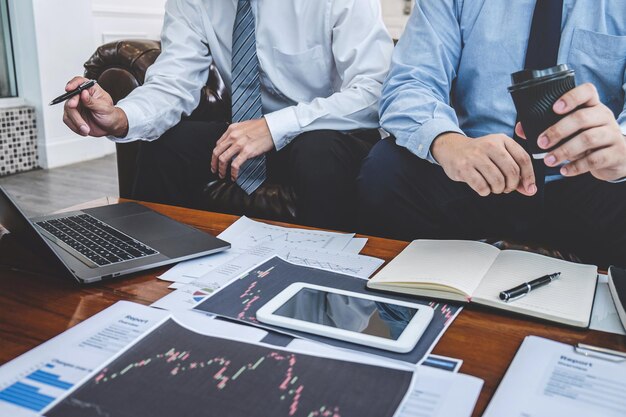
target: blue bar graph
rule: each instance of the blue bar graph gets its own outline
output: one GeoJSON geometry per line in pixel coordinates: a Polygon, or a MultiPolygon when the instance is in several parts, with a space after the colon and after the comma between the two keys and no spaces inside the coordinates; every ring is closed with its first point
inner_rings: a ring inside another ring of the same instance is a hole
{"type": "Polygon", "coordinates": [[[60,389],[67,390],[71,388],[73,384],[61,381],[59,376],[54,374],[39,370],[38,370],[26,377],[28,379],[42,383],[60,389]]]}
{"type": "Polygon", "coordinates": [[[55,365],[51,364],[46,364],[43,369],[47,371],[37,370],[26,376],[23,382],[17,382],[0,391],[0,400],[20,407],[35,411],[41,411],[57,398],[40,393],[40,388],[26,383],[28,380],[37,382],[57,389],[66,390],[72,388],[73,384],[61,380],[61,376],[50,372],[55,369],[55,365]]]}
{"type": "Polygon", "coordinates": [[[50,396],[44,395],[39,393],[40,389],[20,382],[18,382],[10,386],[0,392],[0,400],[25,408],[36,411],[41,411],[50,403],[56,399],[50,396]]]}

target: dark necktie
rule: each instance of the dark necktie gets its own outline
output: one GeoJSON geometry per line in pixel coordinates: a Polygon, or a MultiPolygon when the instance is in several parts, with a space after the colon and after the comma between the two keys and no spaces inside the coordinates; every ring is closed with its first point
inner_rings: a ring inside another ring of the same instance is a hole
{"type": "MultiPolygon", "coordinates": [[[[537,0],[534,11],[526,55],[524,69],[538,70],[548,68],[557,65],[558,55],[561,36],[562,13],[563,7],[563,0],[537,0]]],[[[558,168],[554,169],[547,168],[543,160],[533,160],[533,165],[535,173],[538,190],[537,196],[543,196],[544,181],[546,175],[558,174],[558,168]]],[[[519,140],[519,141],[525,147],[525,141],[519,140]]]]}
{"type": "MultiPolygon", "coordinates": [[[[255,22],[255,17],[251,10],[250,0],[239,0],[233,32],[232,57],[232,123],[262,118],[261,86],[260,82],[259,63],[256,51],[255,22]]],[[[265,154],[245,162],[242,166],[236,182],[248,195],[252,193],[266,180],[266,163],[265,154]]]]}
{"type": "Polygon", "coordinates": [[[535,7],[533,17],[526,56],[524,69],[538,70],[548,68],[557,65],[558,56],[561,34],[562,13],[563,7],[563,0],[538,0],[535,7]]]}

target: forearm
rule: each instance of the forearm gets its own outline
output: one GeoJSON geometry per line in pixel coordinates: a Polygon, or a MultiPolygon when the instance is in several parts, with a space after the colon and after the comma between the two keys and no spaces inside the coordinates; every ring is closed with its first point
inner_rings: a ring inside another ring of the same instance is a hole
{"type": "Polygon", "coordinates": [[[119,137],[118,141],[143,140],[155,140],[180,121],[182,115],[189,115],[199,103],[201,85],[158,75],[147,79],[144,85],[136,89],[126,98],[120,101],[117,106],[126,116],[127,120],[126,134],[119,137]]]}

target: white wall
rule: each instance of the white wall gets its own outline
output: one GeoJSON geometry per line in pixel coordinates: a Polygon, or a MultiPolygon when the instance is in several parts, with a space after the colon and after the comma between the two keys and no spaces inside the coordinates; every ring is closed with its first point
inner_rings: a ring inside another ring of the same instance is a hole
{"type": "Polygon", "coordinates": [[[163,20],[165,0],[93,0],[94,33],[95,43],[101,44],[121,39],[159,39],[163,20]]]}
{"type": "Polygon", "coordinates": [[[43,108],[41,98],[41,85],[39,81],[39,69],[36,36],[33,27],[34,18],[32,2],[21,0],[9,0],[9,7],[12,29],[12,38],[15,55],[15,60],[19,99],[13,100],[8,104],[5,98],[0,105],[13,106],[28,104],[35,107],[38,123],[38,138],[39,160],[41,164],[46,160],[45,135],[43,124],[43,108]]]}
{"type": "MultiPolygon", "coordinates": [[[[34,28],[39,74],[40,97],[36,105],[41,107],[39,123],[43,129],[43,145],[41,163],[46,169],[99,157],[114,152],[114,146],[105,139],[84,138],[71,132],[62,122],[63,105],[51,106],[47,105],[52,99],[62,93],[65,85],[73,76],[82,74],[84,61],[93,53],[95,46],[92,33],[93,29],[93,20],[91,12],[91,0],[65,0],[61,1],[39,0],[31,0],[33,7],[34,28]],[[63,7],[59,7],[61,2],[63,7]]],[[[26,0],[13,0],[22,2],[26,0]]]]}
{"type": "MultiPolygon", "coordinates": [[[[410,14],[405,13],[412,8],[415,0],[381,0],[383,13],[383,18],[391,34],[394,39],[399,39],[399,38],[403,32],[410,14]]],[[[440,0],[433,0],[438,1],[440,0]]]]}

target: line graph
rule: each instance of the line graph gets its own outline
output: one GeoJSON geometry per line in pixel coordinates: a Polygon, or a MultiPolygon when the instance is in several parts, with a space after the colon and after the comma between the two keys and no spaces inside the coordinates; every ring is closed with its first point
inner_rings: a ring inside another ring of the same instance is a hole
{"type": "Polygon", "coordinates": [[[289,232],[280,232],[276,234],[269,233],[266,235],[251,235],[250,240],[256,244],[267,242],[282,242],[307,246],[319,246],[323,247],[334,238],[331,237],[321,236],[316,237],[312,234],[309,236],[304,236],[296,231],[295,233],[289,232]]]}
{"type": "Polygon", "coordinates": [[[169,417],[175,415],[195,417],[210,415],[236,417],[264,416],[315,417],[343,417],[355,415],[367,417],[391,417],[411,384],[412,373],[408,372],[310,356],[197,334],[169,320],[113,362],[46,414],[47,417],[128,417],[142,415],[154,417],[169,417]],[[384,402],[365,394],[374,390],[379,392],[384,402]]]}
{"type": "Polygon", "coordinates": [[[348,265],[335,262],[318,259],[314,259],[310,257],[300,256],[290,251],[285,257],[285,259],[293,263],[304,266],[329,270],[350,275],[360,275],[364,269],[364,267],[359,265],[348,265]]]}
{"type": "Polygon", "coordinates": [[[251,248],[266,243],[275,243],[298,247],[314,249],[326,249],[336,251],[341,251],[351,240],[353,235],[303,229],[286,228],[248,220],[248,224],[243,226],[239,232],[236,239],[238,246],[245,248],[251,248]]]}

